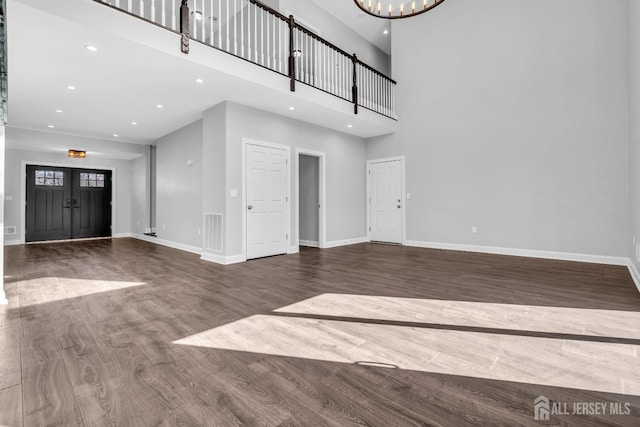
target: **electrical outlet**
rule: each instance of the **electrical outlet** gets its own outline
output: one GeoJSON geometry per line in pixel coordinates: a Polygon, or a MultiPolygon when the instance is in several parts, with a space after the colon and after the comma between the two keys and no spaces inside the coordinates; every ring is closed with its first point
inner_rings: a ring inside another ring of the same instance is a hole
{"type": "Polygon", "coordinates": [[[140,226],[140,221],[137,221],[137,226],[140,226]]]}
{"type": "Polygon", "coordinates": [[[163,231],[166,230],[166,225],[164,224],[162,224],[162,227],[163,231]]]}
{"type": "Polygon", "coordinates": [[[198,236],[202,235],[201,234],[201,230],[202,229],[198,228],[197,231],[198,236]]]}
{"type": "Polygon", "coordinates": [[[477,226],[472,226],[471,230],[472,234],[476,234],[478,230],[477,231],[477,226]]]}
{"type": "Polygon", "coordinates": [[[640,261],[640,242],[636,244],[636,258],[639,263],[640,261]]]}

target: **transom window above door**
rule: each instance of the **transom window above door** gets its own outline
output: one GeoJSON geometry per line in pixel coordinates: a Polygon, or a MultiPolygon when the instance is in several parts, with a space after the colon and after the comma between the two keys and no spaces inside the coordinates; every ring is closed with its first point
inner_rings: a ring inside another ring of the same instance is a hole
{"type": "Polygon", "coordinates": [[[105,175],[100,173],[80,173],[80,187],[105,187],[105,175]]]}
{"type": "Polygon", "coordinates": [[[60,187],[64,186],[64,171],[51,171],[35,170],[35,185],[40,186],[53,186],[60,187]]]}

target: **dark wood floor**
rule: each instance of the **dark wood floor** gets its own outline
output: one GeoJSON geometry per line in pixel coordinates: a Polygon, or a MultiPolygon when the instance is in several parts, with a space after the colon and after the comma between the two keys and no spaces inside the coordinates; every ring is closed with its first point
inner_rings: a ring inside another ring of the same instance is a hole
{"type": "MultiPolygon", "coordinates": [[[[305,249],[299,254],[258,260],[226,267],[200,261],[198,256],[131,239],[123,239],[6,247],[5,282],[10,305],[0,308],[0,425],[230,426],[239,425],[300,426],[507,425],[640,425],[640,396],[466,376],[375,366],[174,344],[174,341],[256,315],[268,315],[285,306],[328,293],[620,311],[640,313],[640,296],[625,267],[588,264],[367,244],[325,250],[305,249]],[[557,402],[630,402],[631,415],[558,415],[543,423],[533,420],[533,400],[542,394],[557,402]]],[[[629,381],[638,381],[640,363],[628,367],[629,381]]],[[[628,339],[620,345],[638,346],[638,339],[628,339]]],[[[534,348],[531,353],[531,370],[538,357],[534,348]]],[[[585,378],[608,373],[584,372],[585,378]]],[[[630,326],[640,332],[640,324],[630,326]]]]}

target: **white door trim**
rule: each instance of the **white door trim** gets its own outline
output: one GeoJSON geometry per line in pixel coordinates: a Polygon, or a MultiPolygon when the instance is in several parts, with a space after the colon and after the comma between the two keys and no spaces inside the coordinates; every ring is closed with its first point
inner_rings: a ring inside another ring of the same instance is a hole
{"type": "Polygon", "coordinates": [[[20,244],[25,244],[26,240],[26,169],[28,165],[38,166],[59,167],[63,168],[80,169],[108,170],[112,172],[112,178],[111,189],[112,195],[111,200],[112,208],[111,221],[111,237],[116,236],[116,203],[117,205],[116,190],[117,176],[115,167],[108,167],[89,164],[74,166],[70,164],[22,160],[21,165],[21,183],[20,206],[20,223],[21,233],[19,237],[20,244]]]}
{"type": "Polygon", "coordinates": [[[285,150],[287,154],[286,174],[287,178],[286,193],[287,200],[286,213],[286,228],[288,231],[287,236],[287,249],[291,246],[292,227],[291,226],[291,147],[285,145],[246,138],[242,138],[242,227],[242,260],[247,262],[247,186],[247,145],[255,145],[278,149],[285,150]]]}
{"type": "Polygon", "coordinates": [[[404,245],[406,240],[406,179],[405,156],[395,156],[397,157],[392,157],[368,160],[367,163],[367,169],[366,192],[367,196],[366,201],[367,225],[367,238],[371,241],[371,186],[370,182],[371,176],[371,165],[378,163],[382,163],[396,161],[400,161],[401,169],[401,222],[402,220],[401,229],[401,244],[404,245]]]}
{"type": "Polygon", "coordinates": [[[295,148],[295,158],[296,158],[294,175],[295,189],[297,195],[296,200],[296,204],[294,208],[295,219],[298,229],[298,235],[295,244],[299,251],[300,238],[299,234],[300,222],[299,213],[300,209],[299,192],[300,177],[299,160],[299,155],[304,155],[319,158],[319,201],[320,205],[319,216],[319,248],[326,248],[326,153],[302,148],[295,148]]]}

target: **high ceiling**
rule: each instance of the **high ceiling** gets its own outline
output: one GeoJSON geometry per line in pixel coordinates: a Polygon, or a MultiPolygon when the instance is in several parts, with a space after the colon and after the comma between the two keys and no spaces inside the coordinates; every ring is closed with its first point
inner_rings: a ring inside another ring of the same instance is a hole
{"type": "Polygon", "coordinates": [[[356,7],[353,0],[311,0],[315,3],[322,7],[339,20],[371,42],[387,54],[391,54],[390,20],[376,18],[366,14],[356,7]],[[385,28],[389,33],[385,34],[385,28]]]}
{"type": "MultiPolygon", "coordinates": [[[[366,114],[357,115],[328,110],[303,99],[304,88],[293,94],[286,91],[276,92],[258,83],[253,83],[193,61],[193,55],[170,54],[120,36],[120,26],[106,24],[111,17],[144,39],[140,30],[160,32],[160,36],[177,38],[178,36],[87,0],[49,0],[45,3],[35,0],[8,0],[9,100],[9,126],[19,128],[117,141],[148,144],[167,134],[200,118],[202,112],[226,99],[363,137],[393,131],[386,125],[378,128],[366,119],[366,114]],[[73,21],[62,17],[74,15],[62,10],[67,7],[79,14],[81,9],[101,8],[101,22],[92,26],[80,24],[83,19],[75,15],[73,21]],[[98,52],[87,51],[86,46],[97,46],[98,52]],[[288,110],[291,105],[296,105],[296,111],[288,110]]],[[[251,65],[268,80],[282,79],[282,87],[287,87],[287,78],[251,65]]],[[[325,96],[348,112],[350,104],[317,91],[315,98],[325,96]]],[[[202,51],[210,55],[210,48],[194,44],[192,51],[202,51]]],[[[230,58],[241,66],[246,67],[246,62],[230,58]]]]}

